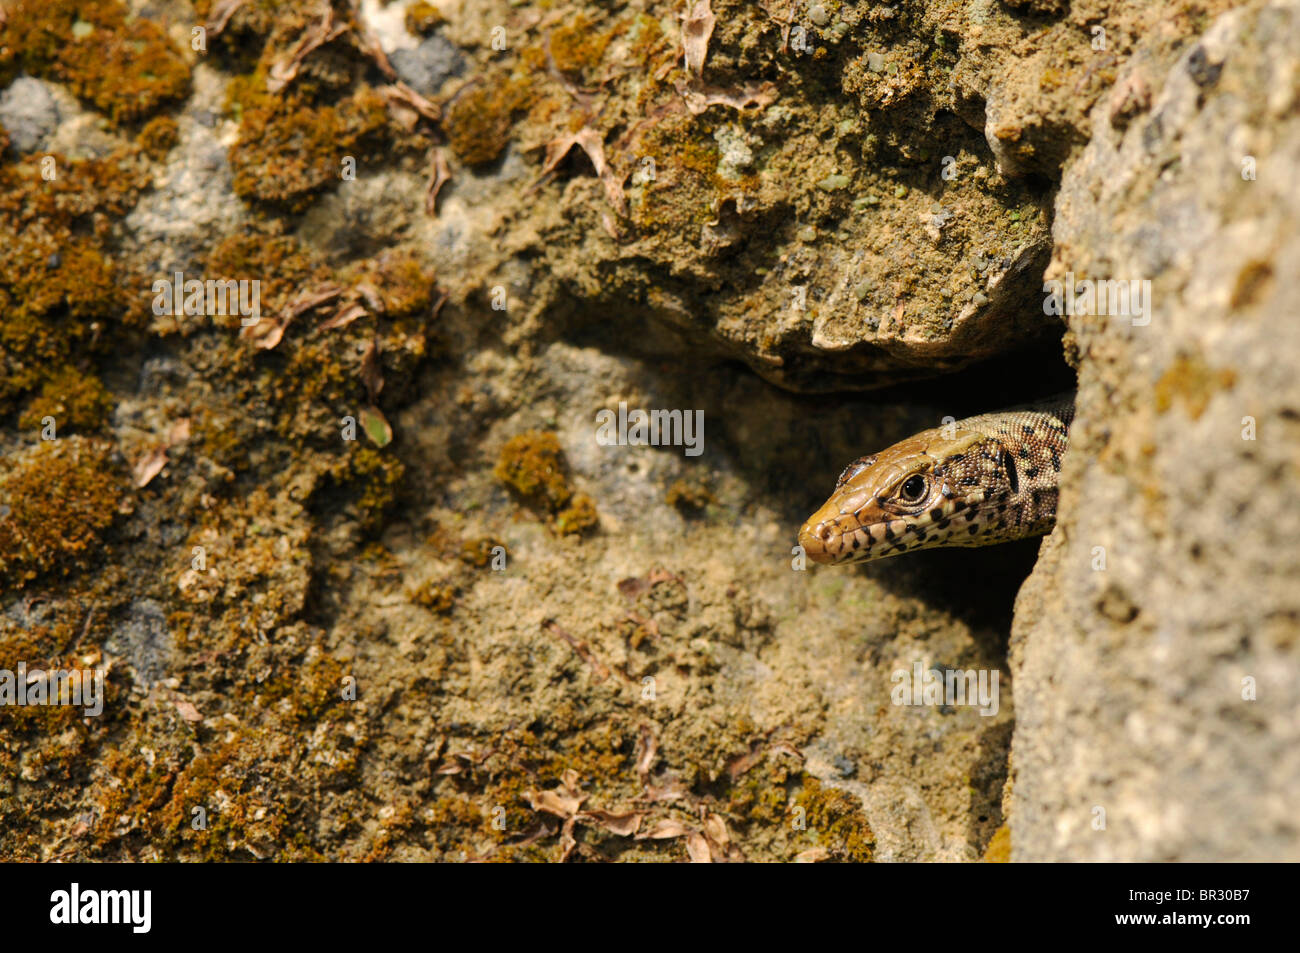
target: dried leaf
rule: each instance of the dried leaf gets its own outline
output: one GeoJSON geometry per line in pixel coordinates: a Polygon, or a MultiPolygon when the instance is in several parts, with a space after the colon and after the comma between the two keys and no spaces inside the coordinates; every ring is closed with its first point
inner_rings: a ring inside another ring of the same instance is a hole
{"type": "Polygon", "coordinates": [[[564,822],[561,832],[560,841],[561,852],[559,862],[564,863],[577,845],[573,832],[576,822],[575,818],[571,817],[564,822]]]}
{"type": "Polygon", "coordinates": [[[378,338],[372,338],[362,358],[360,370],[360,375],[363,383],[366,387],[372,404],[375,402],[384,385],[382,370],[379,359],[378,338]]]}
{"type": "Polygon", "coordinates": [[[579,820],[596,822],[611,833],[621,836],[632,836],[636,834],[645,815],[645,811],[633,811],[622,813],[616,813],[599,809],[590,809],[577,815],[579,820]]]}
{"type": "Polygon", "coordinates": [[[771,82],[751,84],[736,92],[732,92],[716,87],[692,86],[679,82],[675,86],[683,98],[689,112],[695,115],[703,114],[711,105],[726,105],[741,111],[750,107],[763,108],[777,99],[776,85],[771,82]]]}
{"type": "Polygon", "coordinates": [[[390,108],[413,114],[415,118],[406,124],[412,128],[420,116],[436,123],[441,119],[441,109],[434,103],[417,92],[404,82],[399,82],[379,88],[379,92],[384,96],[390,108]]]}
{"type": "Polygon", "coordinates": [[[598,683],[604,681],[611,674],[610,669],[593,654],[585,643],[578,641],[552,620],[548,620],[542,624],[550,633],[564,641],[594,670],[594,681],[598,683]]]}
{"type": "Polygon", "coordinates": [[[640,728],[639,743],[641,750],[635,766],[636,771],[643,787],[645,786],[657,755],[657,739],[651,729],[647,725],[640,728]]]}
{"type": "Polygon", "coordinates": [[[765,749],[760,746],[745,754],[728,759],[725,766],[729,779],[733,783],[751,769],[762,760],[766,753],[765,749]]]}
{"type": "Polygon", "coordinates": [[[712,855],[707,841],[698,831],[689,831],[686,835],[686,847],[690,863],[712,863],[712,855]]]}
{"type": "Polygon", "coordinates": [[[652,803],[669,803],[687,798],[688,791],[682,780],[675,778],[670,778],[666,783],[660,786],[652,785],[645,785],[643,799],[652,803]]]}
{"type": "Polygon", "coordinates": [[[729,833],[724,819],[719,814],[709,813],[703,819],[704,833],[712,843],[725,850],[730,843],[729,833]]]}
{"type": "Polygon", "coordinates": [[[167,461],[166,447],[159,447],[150,451],[143,457],[136,461],[132,468],[133,481],[137,488],[144,488],[165,468],[167,461]]]}
{"type": "Polygon", "coordinates": [[[267,75],[267,90],[273,94],[280,92],[295,79],[304,60],[310,53],[347,32],[351,29],[347,23],[334,23],[334,11],[328,0],[321,0],[321,20],[308,28],[284,56],[272,65],[267,75]]]}
{"type": "Polygon", "coordinates": [[[684,835],[693,830],[674,818],[665,818],[658,821],[648,830],[636,835],[636,840],[651,839],[669,839],[684,835]]]}
{"type": "Polygon", "coordinates": [[[340,308],[329,318],[318,326],[320,330],[331,330],[343,328],[367,313],[366,309],[359,304],[354,303],[340,308]]]}
{"type": "Polygon", "coordinates": [[[208,35],[214,37],[223,32],[234,13],[244,6],[247,0],[219,0],[211,9],[205,28],[208,35]]]}
{"type": "Polygon", "coordinates": [[[199,722],[203,720],[203,717],[192,703],[187,700],[181,699],[175,699],[173,704],[181,718],[188,722],[199,722]]]}
{"type": "Polygon", "coordinates": [[[714,28],[716,20],[710,6],[710,0],[697,0],[689,13],[685,16],[681,32],[686,71],[698,78],[702,76],[702,71],[707,52],[708,43],[714,28]]]}
{"type": "Polygon", "coordinates": [[[432,151],[432,170],[429,184],[426,191],[425,211],[430,216],[436,216],[436,206],[437,198],[442,187],[450,180],[451,176],[448,165],[442,150],[435,147],[432,151]]]}
{"type": "Polygon", "coordinates": [[[546,158],[539,176],[543,177],[553,170],[576,144],[586,153],[603,185],[608,202],[619,215],[626,215],[627,203],[622,184],[622,177],[617,176],[607,164],[600,134],[590,127],[585,127],[576,133],[560,136],[546,144],[546,158]]]}
{"type": "Polygon", "coordinates": [[[566,820],[572,818],[576,815],[585,799],[584,795],[574,793],[563,786],[559,788],[537,792],[525,792],[524,796],[529,802],[533,810],[546,812],[566,820]]]}
{"type": "Polygon", "coordinates": [[[368,28],[366,19],[361,15],[360,0],[349,0],[349,5],[355,25],[353,32],[354,41],[361,52],[372,60],[388,80],[393,80],[397,75],[374,32],[368,28]]]}
{"type": "Polygon", "coordinates": [[[830,852],[827,848],[818,846],[801,852],[793,858],[795,863],[816,863],[824,860],[830,857],[830,852]]]}

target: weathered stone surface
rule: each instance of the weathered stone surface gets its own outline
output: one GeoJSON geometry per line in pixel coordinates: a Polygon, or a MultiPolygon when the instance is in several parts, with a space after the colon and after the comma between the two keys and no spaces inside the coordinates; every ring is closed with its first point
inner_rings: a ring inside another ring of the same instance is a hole
{"type": "Polygon", "coordinates": [[[1152,88],[1150,108],[1120,129],[1104,102],[1093,111],[1090,145],[1066,171],[1058,200],[1052,277],[1149,279],[1153,304],[1147,326],[1124,316],[1076,316],[1069,319],[1080,370],[1078,413],[1063,477],[1059,523],[1018,602],[1011,657],[1018,701],[1010,810],[1016,860],[1300,860],[1295,798],[1300,782],[1300,513],[1294,502],[1300,470],[1300,328],[1295,302],[1300,299],[1300,199],[1300,4],[1276,0],[1223,15],[1170,66],[1136,62],[1117,84],[1152,88]]]}
{"type": "Polygon", "coordinates": [[[54,96],[50,93],[48,84],[41,80],[22,75],[0,93],[0,123],[8,132],[12,148],[19,152],[30,152],[43,145],[59,123],[59,108],[54,96]]]}

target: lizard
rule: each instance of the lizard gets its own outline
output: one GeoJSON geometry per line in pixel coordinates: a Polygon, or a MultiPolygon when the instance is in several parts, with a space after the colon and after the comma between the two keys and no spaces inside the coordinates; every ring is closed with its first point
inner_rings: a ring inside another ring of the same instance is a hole
{"type": "Polygon", "coordinates": [[[908,551],[944,546],[983,546],[1049,533],[1055,522],[1059,476],[1073,417],[1073,395],[1065,394],[1034,404],[976,416],[918,433],[878,453],[856,459],[843,470],[829,499],[802,525],[797,541],[811,561],[826,564],[864,562],[908,551]]]}

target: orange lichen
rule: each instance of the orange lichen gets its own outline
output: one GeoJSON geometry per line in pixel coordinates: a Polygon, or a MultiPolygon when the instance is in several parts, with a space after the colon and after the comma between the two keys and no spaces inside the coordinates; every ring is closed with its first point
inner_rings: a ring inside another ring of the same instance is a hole
{"type": "Polygon", "coordinates": [[[4,52],[0,54],[0,86],[5,86],[17,69],[66,84],[74,94],[108,116],[115,125],[134,123],[154,113],[164,104],[182,99],[189,90],[190,68],[158,24],[143,17],[132,17],[126,5],[116,0],[14,0],[7,6],[8,20],[3,36],[4,52]]]}
{"type": "Polygon", "coordinates": [[[69,575],[91,563],[103,533],[117,513],[124,484],[103,445],[75,437],[43,442],[0,463],[0,552],[0,588],[19,588],[45,574],[69,575]]]}

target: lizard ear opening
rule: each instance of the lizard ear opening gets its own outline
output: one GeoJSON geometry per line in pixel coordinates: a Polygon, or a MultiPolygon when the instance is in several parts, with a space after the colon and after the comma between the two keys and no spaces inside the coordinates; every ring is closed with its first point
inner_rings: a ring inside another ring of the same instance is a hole
{"type": "Polygon", "coordinates": [[[847,466],[840,475],[836,483],[836,489],[842,486],[860,472],[875,463],[876,459],[875,455],[872,456],[859,458],[847,466]]]}

